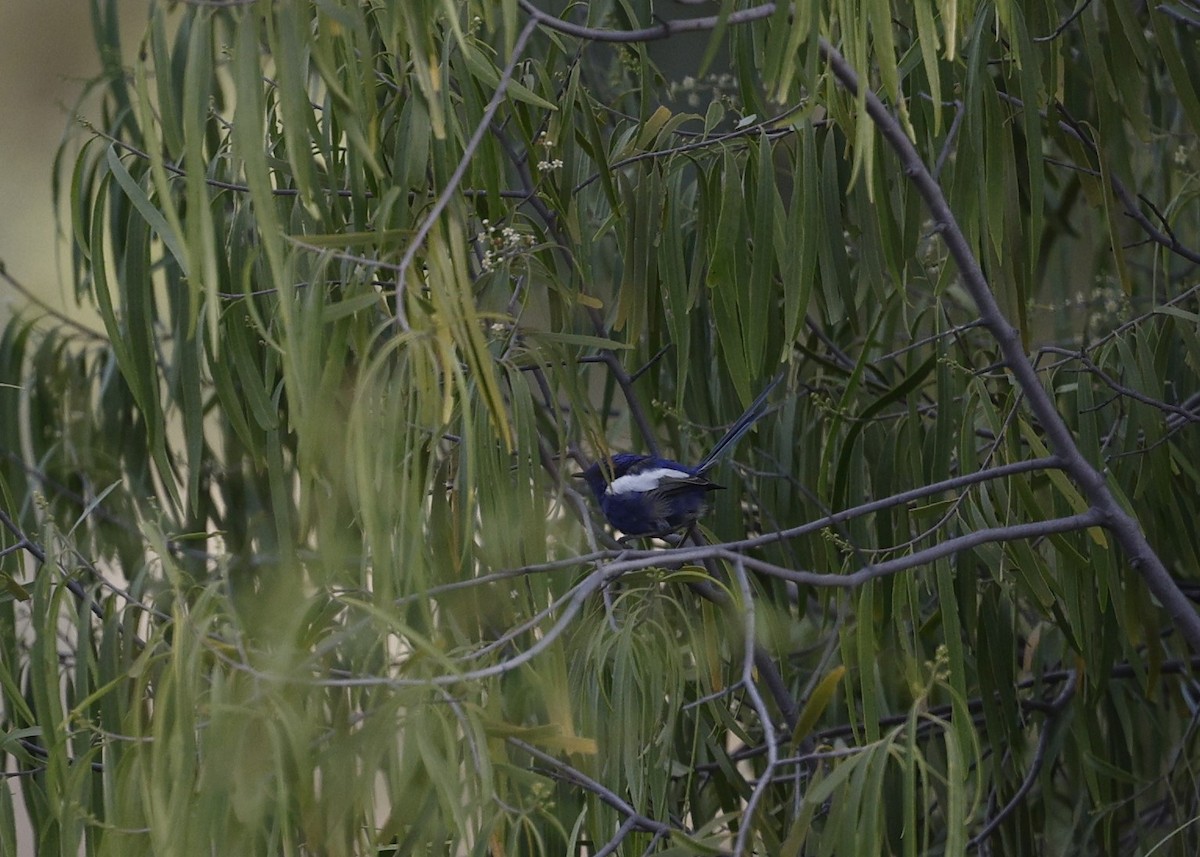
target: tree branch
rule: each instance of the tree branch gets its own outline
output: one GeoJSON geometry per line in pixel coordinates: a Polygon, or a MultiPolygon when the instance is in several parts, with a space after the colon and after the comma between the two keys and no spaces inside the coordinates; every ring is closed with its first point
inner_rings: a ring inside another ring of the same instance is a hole
{"type": "MultiPolygon", "coordinates": [[[[981,320],[996,339],[1008,369],[1024,393],[1051,446],[1062,461],[1063,469],[1072,477],[1127,556],[1129,562],[1168,613],[1193,652],[1200,653],[1200,616],[1173,580],[1162,561],[1149,544],[1137,520],[1124,510],[1106,483],[1106,477],[1084,457],[1022,347],[1020,334],[1002,313],[983,272],[942,191],[899,124],[870,88],[863,93],[867,112],[884,139],[896,153],[907,176],[924,199],[949,250],[958,267],[964,286],[977,306],[981,320]]],[[[820,51],[838,80],[851,94],[860,95],[858,74],[832,44],[821,38],[820,51]]]]}
{"type": "Polygon", "coordinates": [[[1071,670],[1068,678],[1058,695],[1050,704],[1033,757],[1023,781],[1007,804],[990,819],[984,826],[968,843],[968,850],[978,848],[999,826],[1004,820],[1014,812],[1034,785],[1044,766],[1050,742],[1056,733],[1056,727],[1062,713],[1075,693],[1078,676],[1077,670],[1071,670]]]}

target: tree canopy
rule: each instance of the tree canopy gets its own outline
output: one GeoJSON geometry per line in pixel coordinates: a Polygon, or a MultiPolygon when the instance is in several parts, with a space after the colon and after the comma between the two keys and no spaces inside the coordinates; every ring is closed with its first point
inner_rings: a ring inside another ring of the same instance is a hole
{"type": "MultiPolygon", "coordinates": [[[[78,127],[59,153],[57,188],[75,298],[100,312],[100,330],[30,306],[0,334],[0,715],[11,790],[0,791],[0,853],[16,853],[18,804],[29,814],[39,853],[140,854],[1193,854],[1199,850],[1195,665],[1200,654],[1200,330],[1200,9],[1188,1],[804,3],[496,0],[154,0],[143,33],[119,32],[115,0],[91,0],[101,75],[86,88],[101,118],[78,127]],[[687,537],[618,540],[572,473],[626,449],[695,462],[776,375],[768,413],[715,470],[712,510],[687,537]],[[137,39],[137,60],[122,65],[121,40],[137,39]]],[[[21,289],[20,259],[7,259],[2,278],[21,289]]]]}

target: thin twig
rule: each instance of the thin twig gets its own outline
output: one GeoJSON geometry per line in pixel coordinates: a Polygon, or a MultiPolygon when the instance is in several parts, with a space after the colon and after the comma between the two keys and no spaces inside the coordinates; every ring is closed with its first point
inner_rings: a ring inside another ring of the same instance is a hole
{"type": "Polygon", "coordinates": [[[778,738],[768,710],[754,681],[756,638],[755,600],[743,564],[739,562],[733,565],[733,573],[738,584],[742,599],[744,644],[741,682],[745,688],[759,719],[763,732],[763,739],[767,749],[767,764],[757,781],[745,806],[735,842],[734,853],[739,856],[748,853],[747,846],[753,826],[753,817],[774,775],[778,759],[778,738]]]}
{"type": "MultiPolygon", "coordinates": [[[[577,769],[524,741],[510,736],[507,742],[550,768],[556,776],[583,788],[594,794],[604,803],[629,818],[634,820],[638,829],[670,837],[678,832],[690,837],[688,833],[680,828],[642,815],[630,804],[614,792],[577,769]]],[[[729,852],[717,850],[713,853],[730,857],[729,852]]]]}
{"type": "Polygon", "coordinates": [[[984,826],[968,843],[968,850],[978,848],[999,826],[1003,821],[1015,811],[1033,786],[1043,769],[1051,740],[1056,733],[1056,727],[1060,717],[1076,690],[1078,673],[1073,669],[1060,692],[1051,703],[1046,720],[1043,724],[1035,752],[1023,781],[1007,804],[993,816],[984,826]]]}
{"type": "MultiPolygon", "coordinates": [[[[1200,263],[1200,252],[1183,245],[1174,236],[1158,229],[1140,209],[1135,196],[1118,176],[1109,171],[1107,177],[1111,188],[1125,210],[1126,215],[1135,221],[1152,241],[1166,248],[1172,252],[1194,263],[1200,263]]],[[[1092,138],[1087,134],[1061,104],[1056,104],[1055,108],[1062,118],[1056,123],[1058,128],[1078,141],[1099,157],[1099,148],[1092,138]]],[[[1007,93],[1000,92],[996,93],[1001,99],[1022,109],[1028,109],[1024,101],[1007,93]]],[[[1051,119],[1045,111],[1036,111],[1041,118],[1051,119]]]]}
{"type": "Polygon", "coordinates": [[[1174,415],[1179,419],[1189,422],[1200,419],[1193,411],[1146,395],[1115,380],[1104,371],[1093,361],[1087,355],[1056,346],[1044,346],[1038,351],[1042,353],[1062,355],[1079,362],[1089,374],[1093,375],[1113,391],[1121,396],[1129,398],[1170,415],[1174,415]]]}
{"type": "Polygon", "coordinates": [[[933,176],[939,180],[943,168],[952,150],[965,116],[965,109],[961,101],[957,100],[951,103],[955,106],[955,114],[933,169],[933,176]]]}
{"type": "Polygon", "coordinates": [[[0,278],[7,283],[29,301],[62,324],[68,326],[92,339],[104,342],[110,341],[107,335],[91,328],[71,318],[53,307],[18,280],[8,273],[4,264],[0,261],[0,278]]]}
{"type": "Polygon", "coordinates": [[[722,24],[735,25],[764,19],[774,14],[776,3],[765,3],[748,9],[735,11],[724,15],[668,20],[660,20],[658,26],[622,31],[594,28],[565,21],[541,10],[529,0],[518,0],[520,7],[534,21],[545,27],[582,39],[614,43],[637,43],[667,39],[678,33],[710,31],[722,24]]]}
{"type": "Polygon", "coordinates": [[[1093,0],[1082,0],[1076,9],[1069,15],[1050,33],[1044,36],[1032,37],[1031,41],[1035,43],[1043,43],[1052,41],[1060,36],[1091,4],[1093,0]]]}

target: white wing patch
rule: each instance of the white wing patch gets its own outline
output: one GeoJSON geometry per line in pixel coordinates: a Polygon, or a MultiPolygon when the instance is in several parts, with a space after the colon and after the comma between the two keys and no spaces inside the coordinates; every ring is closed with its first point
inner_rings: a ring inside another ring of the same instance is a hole
{"type": "Polygon", "coordinates": [[[692,474],[671,468],[655,468],[641,472],[622,476],[609,483],[605,491],[606,495],[616,495],[636,493],[642,493],[653,490],[666,478],[689,479],[692,474]]]}

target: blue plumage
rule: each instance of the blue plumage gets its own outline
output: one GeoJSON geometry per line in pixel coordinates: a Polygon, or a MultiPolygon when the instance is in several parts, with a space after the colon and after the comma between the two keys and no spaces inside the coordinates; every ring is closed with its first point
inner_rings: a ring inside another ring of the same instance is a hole
{"type": "Polygon", "coordinates": [[[777,376],[697,465],[686,465],[670,459],[630,453],[619,453],[612,456],[611,461],[594,463],[577,476],[586,481],[605,517],[612,526],[627,536],[663,536],[693,524],[706,510],[708,493],[723,487],[705,478],[704,474],[765,414],[767,397],[783,376],[777,376]]]}

